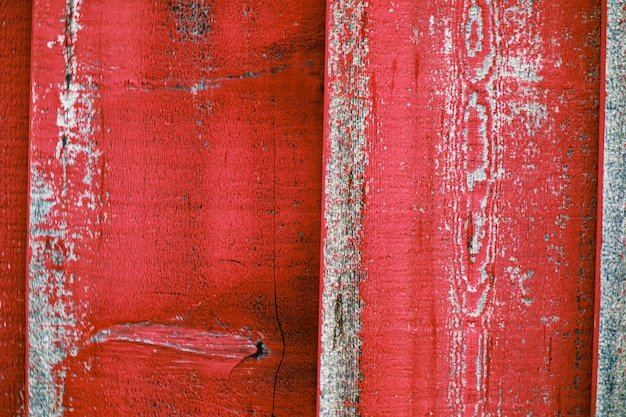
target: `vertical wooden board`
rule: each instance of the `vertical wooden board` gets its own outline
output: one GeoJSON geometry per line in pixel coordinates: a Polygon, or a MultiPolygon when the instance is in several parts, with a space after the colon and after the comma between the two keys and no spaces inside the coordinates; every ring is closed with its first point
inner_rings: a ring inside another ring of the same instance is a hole
{"type": "Polygon", "coordinates": [[[602,178],[599,194],[601,201],[601,223],[598,265],[597,301],[598,347],[595,377],[595,416],[622,415],[626,413],[626,312],[626,196],[626,16],[626,2],[609,0],[604,3],[605,23],[605,32],[603,98],[601,115],[603,123],[601,147],[603,151],[601,160],[602,178]]]}
{"type": "Polygon", "coordinates": [[[596,205],[600,2],[456,0],[452,1],[390,2],[330,1],[328,19],[327,115],[325,151],[320,379],[320,409],[322,415],[433,416],[590,415],[596,205]]]}
{"type": "Polygon", "coordinates": [[[6,416],[24,416],[25,364],[25,299],[27,212],[27,176],[28,137],[31,7],[31,1],[0,1],[0,96],[0,125],[2,129],[0,156],[0,414],[6,416]]]}
{"type": "Polygon", "coordinates": [[[31,416],[205,415],[307,416],[315,413],[320,211],[324,2],[187,0],[126,2],[37,0],[34,9],[33,71],[29,307],[29,411],[31,416]]]}

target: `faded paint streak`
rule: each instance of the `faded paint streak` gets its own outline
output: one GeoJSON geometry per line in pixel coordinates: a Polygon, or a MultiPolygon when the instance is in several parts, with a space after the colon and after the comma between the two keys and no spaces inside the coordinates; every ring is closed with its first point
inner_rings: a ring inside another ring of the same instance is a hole
{"type": "Polygon", "coordinates": [[[173,326],[143,323],[118,325],[99,331],[89,339],[89,343],[125,342],[136,343],[145,345],[169,348],[183,352],[192,353],[210,357],[229,359],[243,359],[257,352],[257,347],[249,338],[239,335],[227,333],[209,332],[199,329],[191,329],[173,326]]]}
{"type": "MultiPolygon", "coordinates": [[[[558,200],[551,213],[545,212],[551,225],[544,230],[556,229],[560,242],[546,245],[548,249],[558,246],[558,254],[548,258],[544,267],[540,258],[520,258],[518,253],[524,253],[525,231],[513,227],[515,235],[506,236],[511,227],[510,203],[501,197],[512,192],[510,179],[521,188],[525,178],[515,160],[516,141],[533,147],[553,131],[560,109],[547,99],[564,88],[560,84],[544,84],[544,73],[551,77],[554,73],[544,69],[547,44],[542,37],[547,33],[538,18],[546,10],[535,2],[526,1],[510,4],[488,1],[468,0],[463,3],[464,14],[455,20],[464,22],[456,39],[453,26],[450,65],[455,67],[454,77],[461,80],[449,89],[447,110],[454,121],[448,140],[440,150],[440,160],[446,171],[442,192],[452,197],[444,227],[454,245],[454,257],[447,267],[451,283],[450,300],[453,313],[449,320],[449,356],[450,376],[447,395],[449,415],[461,416],[505,415],[513,406],[505,389],[498,405],[494,408],[494,381],[503,368],[496,361],[507,346],[502,344],[504,328],[515,320],[507,315],[508,302],[516,303],[522,315],[550,308],[543,295],[536,290],[537,285],[548,287],[552,278],[562,276],[577,295],[579,316],[575,318],[573,305],[562,311],[573,318],[569,351],[575,358],[571,380],[562,373],[563,385],[568,389],[583,390],[588,369],[581,370],[581,363],[588,363],[588,349],[582,341],[588,338],[589,314],[584,306],[588,298],[586,290],[591,277],[588,272],[589,258],[581,254],[578,259],[562,250],[563,245],[576,245],[575,240],[559,230],[580,227],[581,251],[589,247],[588,224],[570,225],[570,207],[584,211],[594,203],[585,203],[586,192],[593,183],[593,171],[581,162],[561,162],[557,147],[542,156],[554,160],[555,180],[547,179],[546,186],[558,200]],[[590,180],[573,184],[567,171],[576,168],[575,174],[590,180]],[[512,286],[516,289],[513,294],[501,290],[512,286]],[[581,201],[572,203],[572,194],[580,196],[581,201]],[[535,267],[545,270],[539,277],[535,267]]],[[[544,390],[542,396],[546,409],[565,410],[558,387],[544,390]]],[[[562,131],[576,128],[582,138],[594,126],[591,117],[578,127],[566,119],[560,126],[562,131]]],[[[524,215],[533,208],[526,200],[519,203],[522,211],[514,215],[516,221],[530,221],[530,226],[541,213],[524,215]]],[[[564,57],[559,51],[567,50],[558,43],[561,39],[550,39],[558,48],[551,49],[549,63],[557,68],[564,57]]],[[[545,358],[549,375],[553,360],[551,335],[546,337],[545,358]]],[[[591,94],[580,101],[579,105],[594,106],[591,94]]],[[[566,142],[566,132],[552,138],[553,143],[566,142]]],[[[526,164],[529,174],[536,168],[536,164],[526,164]]],[[[523,335],[516,342],[522,345],[528,342],[523,335]]],[[[530,329],[542,327],[529,322],[525,325],[530,329]]],[[[585,400],[576,406],[583,413],[585,400]]],[[[500,378],[500,390],[507,380],[500,378]]],[[[589,144],[582,148],[590,155],[589,144]]],[[[550,149],[547,141],[540,146],[550,149]]],[[[536,153],[532,159],[541,162],[536,153]]],[[[570,146],[579,149],[574,141],[570,146]]]]}
{"type": "MultiPolygon", "coordinates": [[[[99,222],[98,209],[102,203],[96,191],[100,173],[99,152],[93,139],[95,111],[92,106],[96,94],[93,80],[82,75],[77,62],[75,49],[80,28],[80,0],[67,0],[63,22],[64,28],[55,45],[64,57],[65,73],[60,75],[57,87],[59,92],[57,115],[58,138],[53,156],[42,148],[46,145],[34,141],[30,169],[30,244],[28,314],[29,325],[28,402],[29,415],[55,417],[63,415],[64,382],[66,377],[65,357],[77,354],[81,316],[74,301],[74,288],[82,281],[72,265],[79,259],[79,252],[86,249],[93,238],[92,227],[99,222]],[[77,207],[84,207],[83,216],[75,216],[77,207]]],[[[33,120],[30,132],[38,138],[40,134],[38,121],[33,120]]],[[[38,108],[33,97],[33,108],[38,108]]],[[[34,85],[39,81],[35,76],[34,85]]]]}
{"type": "Polygon", "coordinates": [[[366,278],[361,263],[362,219],[364,215],[366,191],[365,173],[368,160],[367,132],[371,108],[369,77],[367,73],[368,56],[367,23],[366,17],[367,3],[359,0],[338,0],[329,2],[327,33],[327,114],[324,150],[325,171],[323,223],[321,309],[320,328],[319,414],[326,416],[359,416],[359,382],[362,376],[359,361],[362,343],[359,333],[361,328],[361,303],[359,288],[361,281],[366,278]]]}
{"type": "Polygon", "coordinates": [[[499,119],[496,112],[497,94],[494,89],[501,70],[499,23],[501,10],[490,0],[465,0],[461,6],[462,15],[457,18],[464,23],[453,44],[461,49],[449,48],[457,59],[450,58],[458,81],[447,94],[454,121],[447,143],[443,144],[441,158],[445,167],[444,193],[452,191],[454,204],[445,229],[450,231],[454,249],[454,260],[449,264],[450,296],[451,308],[449,354],[450,377],[447,396],[449,412],[456,416],[471,415],[484,415],[487,399],[487,386],[491,321],[494,305],[494,289],[498,215],[497,198],[503,172],[502,159],[503,147],[498,139],[499,119]]]}
{"type": "Polygon", "coordinates": [[[608,0],[606,4],[606,46],[605,67],[606,81],[605,85],[606,95],[604,107],[604,133],[603,183],[601,188],[602,208],[602,232],[599,262],[600,266],[600,302],[597,376],[596,415],[600,417],[626,415],[626,216],[626,6],[626,0],[608,0]]]}

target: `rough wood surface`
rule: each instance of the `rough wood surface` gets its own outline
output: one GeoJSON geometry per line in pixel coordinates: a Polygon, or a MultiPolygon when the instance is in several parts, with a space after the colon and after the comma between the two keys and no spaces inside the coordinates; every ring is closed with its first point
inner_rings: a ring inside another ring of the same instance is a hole
{"type": "Polygon", "coordinates": [[[31,208],[30,229],[28,407],[30,416],[126,416],[135,415],[236,416],[307,416],[315,413],[319,252],[324,34],[324,5],[322,1],[141,1],[36,0],[34,7],[33,80],[31,146],[31,208]]]}
{"type": "Polygon", "coordinates": [[[25,366],[25,306],[26,270],[27,188],[28,123],[29,107],[29,72],[31,17],[31,1],[1,1],[0,2],[0,206],[0,416],[24,416],[25,366]]]}
{"type": "Polygon", "coordinates": [[[346,415],[355,415],[359,408],[359,381],[362,377],[359,362],[362,348],[361,333],[361,298],[359,292],[361,281],[366,278],[363,267],[361,255],[363,210],[365,206],[365,173],[368,161],[368,131],[372,104],[369,95],[369,77],[366,72],[368,48],[366,33],[366,5],[358,0],[329,1],[327,32],[328,41],[326,95],[327,112],[325,123],[324,162],[325,160],[322,265],[323,279],[321,297],[320,326],[319,415],[325,416],[346,415]]]}
{"type": "Polygon", "coordinates": [[[600,192],[602,203],[602,218],[601,243],[599,262],[599,329],[597,373],[596,415],[600,417],[609,416],[626,415],[626,2],[622,0],[608,0],[606,4],[605,65],[605,84],[603,148],[603,182],[600,192]]]}
{"type": "Polygon", "coordinates": [[[595,250],[600,23],[600,1],[504,1],[476,0],[375,2],[330,0],[328,19],[327,119],[326,123],[320,373],[320,415],[437,416],[590,415],[595,250]]]}

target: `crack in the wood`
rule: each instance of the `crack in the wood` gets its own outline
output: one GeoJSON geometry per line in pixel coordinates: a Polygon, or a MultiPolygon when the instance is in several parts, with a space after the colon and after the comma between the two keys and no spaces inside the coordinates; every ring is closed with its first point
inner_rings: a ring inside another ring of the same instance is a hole
{"type": "MultiPolygon", "coordinates": [[[[286,347],[285,344],[285,335],[280,318],[279,314],[277,294],[277,283],[276,270],[277,266],[276,257],[276,212],[277,214],[276,205],[276,156],[277,152],[276,145],[276,139],[274,136],[273,147],[273,183],[272,187],[273,193],[273,202],[274,206],[272,211],[273,215],[273,280],[274,300],[274,304],[276,320],[281,337],[282,343],[282,348],[281,357],[274,376],[274,382],[272,398],[272,406],[271,417],[275,417],[276,390],[278,381],[278,376],[284,360],[286,347]]],[[[274,123],[272,121],[272,131],[274,127],[274,123]]]]}
{"type": "Polygon", "coordinates": [[[219,261],[224,262],[228,262],[237,264],[245,267],[248,268],[248,266],[242,262],[238,260],[234,259],[220,258],[218,258],[219,261]]]}
{"type": "Polygon", "coordinates": [[[65,88],[69,89],[71,85],[73,77],[73,69],[75,58],[73,51],[73,38],[75,34],[75,30],[74,27],[75,21],[74,17],[76,12],[76,0],[71,0],[66,3],[66,12],[64,33],[65,37],[64,41],[65,55],[65,88]]]}
{"type": "Polygon", "coordinates": [[[185,85],[180,83],[170,84],[167,83],[167,78],[163,83],[163,85],[156,85],[142,81],[139,87],[135,84],[129,81],[126,81],[126,87],[131,90],[152,91],[183,91],[190,92],[194,94],[200,91],[206,90],[210,88],[216,88],[221,86],[220,81],[238,80],[259,77],[267,74],[271,75],[276,74],[287,69],[287,65],[280,65],[272,68],[253,72],[255,71],[247,71],[241,74],[230,74],[222,76],[209,78],[205,77],[201,78],[200,81],[192,85],[185,85]]]}

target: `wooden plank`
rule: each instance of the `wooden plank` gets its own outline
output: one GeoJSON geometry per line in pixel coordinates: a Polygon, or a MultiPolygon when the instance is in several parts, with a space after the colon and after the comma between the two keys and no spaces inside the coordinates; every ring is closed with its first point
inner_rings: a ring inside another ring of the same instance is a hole
{"type": "Polygon", "coordinates": [[[34,7],[33,86],[31,141],[31,208],[30,231],[28,407],[30,416],[221,415],[307,416],[315,413],[318,294],[324,34],[324,8],[322,0],[233,2],[225,0],[119,1],[37,0],[34,7]]]}
{"type": "Polygon", "coordinates": [[[540,2],[475,0],[366,2],[355,0],[329,1],[325,154],[319,415],[436,416],[590,415],[596,210],[600,11],[597,0],[540,2]]]}
{"type": "Polygon", "coordinates": [[[2,131],[0,138],[0,327],[0,414],[7,416],[24,416],[25,366],[25,291],[26,261],[27,195],[28,116],[29,112],[29,72],[31,17],[31,1],[0,1],[0,87],[0,124],[2,131]]]}
{"type": "Polygon", "coordinates": [[[603,59],[604,65],[601,111],[602,122],[601,139],[601,178],[599,190],[601,226],[599,231],[598,274],[596,297],[597,327],[598,332],[596,369],[594,373],[595,407],[593,415],[600,416],[626,415],[626,260],[626,158],[626,69],[623,65],[626,61],[626,1],[608,0],[603,4],[605,16],[603,59]]]}

